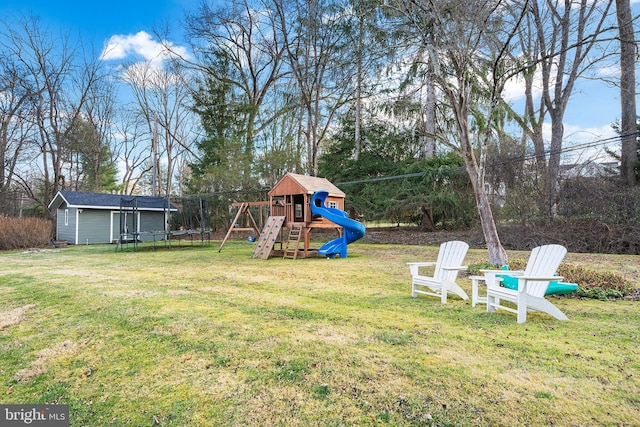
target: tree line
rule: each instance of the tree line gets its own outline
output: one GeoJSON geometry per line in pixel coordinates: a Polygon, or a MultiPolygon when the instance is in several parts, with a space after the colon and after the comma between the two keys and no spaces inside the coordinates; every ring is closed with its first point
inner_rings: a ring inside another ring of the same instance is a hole
{"type": "Polygon", "coordinates": [[[520,159],[516,170],[520,185],[529,187],[527,205],[538,217],[552,219],[558,214],[562,157],[565,143],[564,119],[580,79],[605,79],[620,90],[620,141],[617,187],[635,186],[638,178],[638,152],[635,95],[635,21],[628,0],[490,0],[472,3],[449,0],[235,0],[222,4],[204,2],[181,17],[182,43],[169,40],[170,29],[156,29],[154,35],[164,48],[156,58],[135,58],[115,65],[106,50],[93,49],[78,37],[45,27],[37,17],[9,17],[0,24],[0,143],[2,210],[8,213],[26,201],[42,211],[59,189],[120,192],[130,194],[220,194],[232,200],[240,192],[258,192],[271,186],[287,171],[325,176],[335,182],[370,181],[348,187],[352,213],[396,220],[412,212],[427,229],[443,222],[462,227],[476,218],[481,225],[493,264],[506,260],[495,224],[496,197],[507,197],[516,176],[491,174],[497,159],[520,159]],[[522,104],[509,102],[507,88],[516,86],[522,93],[522,104]],[[620,70],[603,77],[598,73],[609,66],[620,70]],[[125,101],[118,95],[124,88],[130,97],[125,101]],[[379,179],[405,175],[397,181],[379,179]]]}

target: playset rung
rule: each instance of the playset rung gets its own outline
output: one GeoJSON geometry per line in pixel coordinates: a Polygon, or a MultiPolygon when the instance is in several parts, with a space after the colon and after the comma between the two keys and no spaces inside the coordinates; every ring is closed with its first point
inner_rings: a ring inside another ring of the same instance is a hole
{"type": "Polygon", "coordinates": [[[301,236],[302,236],[302,229],[301,225],[294,224],[290,227],[287,243],[284,252],[283,258],[287,258],[296,259],[298,254],[301,236]]]}

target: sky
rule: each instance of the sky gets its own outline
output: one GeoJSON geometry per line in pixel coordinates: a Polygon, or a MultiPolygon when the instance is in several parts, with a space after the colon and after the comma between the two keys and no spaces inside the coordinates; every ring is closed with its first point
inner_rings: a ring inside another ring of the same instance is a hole
{"type": "Polygon", "coordinates": [[[80,32],[83,38],[96,42],[100,46],[113,35],[132,35],[142,31],[151,33],[154,25],[167,21],[176,28],[186,9],[191,10],[198,4],[197,0],[44,0],[0,0],[0,16],[5,16],[19,14],[34,15],[40,17],[45,23],[80,32]]]}
{"type": "MultiPolygon", "coordinates": [[[[108,53],[104,56],[104,60],[119,61],[141,56],[150,59],[160,52],[159,41],[152,36],[154,27],[168,23],[176,39],[170,41],[180,47],[180,23],[186,10],[192,11],[197,7],[199,0],[0,0],[0,17],[31,14],[40,17],[44,23],[54,28],[58,27],[79,33],[85,42],[91,42],[97,50],[102,51],[105,46],[109,46],[108,53]]],[[[600,82],[592,81],[581,81],[575,91],[565,117],[565,146],[587,143],[615,136],[610,124],[620,118],[618,91],[600,82]]],[[[632,0],[635,14],[640,8],[640,0],[632,0]]],[[[518,102],[518,90],[513,90],[513,102],[518,102]]],[[[615,144],[608,147],[615,149],[615,144]]]]}

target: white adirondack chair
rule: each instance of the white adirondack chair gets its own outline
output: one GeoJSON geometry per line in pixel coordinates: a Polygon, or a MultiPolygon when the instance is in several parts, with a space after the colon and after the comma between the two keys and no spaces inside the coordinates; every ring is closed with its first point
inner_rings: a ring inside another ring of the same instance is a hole
{"type": "Polygon", "coordinates": [[[491,313],[498,309],[503,309],[517,314],[517,323],[525,323],[527,311],[538,311],[546,313],[560,320],[568,320],[567,316],[548,300],[544,296],[550,281],[564,279],[559,276],[554,276],[567,251],[564,246],[552,244],[533,248],[524,272],[502,271],[497,272],[516,276],[518,280],[518,289],[514,290],[499,286],[499,281],[487,280],[487,312],[491,313]],[[517,305],[516,309],[502,304],[505,300],[517,305]]]}
{"type": "Polygon", "coordinates": [[[465,300],[469,298],[464,291],[456,282],[459,271],[466,270],[467,266],[462,265],[469,247],[467,243],[460,241],[449,241],[441,244],[436,262],[412,262],[408,263],[412,277],[412,297],[416,297],[421,294],[440,297],[443,304],[447,302],[447,294],[452,293],[465,300]],[[419,274],[420,267],[432,267],[435,266],[434,272],[432,277],[419,274]]]}

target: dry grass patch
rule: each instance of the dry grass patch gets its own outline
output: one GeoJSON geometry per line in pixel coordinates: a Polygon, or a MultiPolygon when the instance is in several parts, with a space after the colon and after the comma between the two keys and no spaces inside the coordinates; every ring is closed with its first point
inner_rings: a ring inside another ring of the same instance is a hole
{"type": "Polygon", "coordinates": [[[13,379],[19,383],[28,381],[47,372],[51,364],[55,363],[58,359],[72,355],[77,352],[79,347],[78,344],[68,340],[66,340],[57,344],[53,347],[40,350],[36,355],[36,359],[28,365],[29,366],[20,370],[14,375],[13,379]]]}
{"type": "Polygon", "coordinates": [[[1,331],[10,326],[16,325],[24,321],[26,312],[31,309],[37,306],[34,304],[29,304],[24,306],[16,308],[7,312],[0,313],[0,331],[1,331]]]}
{"type": "Polygon", "coordinates": [[[179,290],[169,289],[171,290],[167,290],[167,294],[170,295],[176,296],[185,295],[191,295],[195,293],[193,291],[185,290],[179,290]]]}
{"type": "Polygon", "coordinates": [[[126,298],[148,298],[156,296],[160,293],[159,292],[153,291],[144,290],[136,289],[121,289],[123,290],[104,291],[102,294],[109,297],[126,298]]]}

